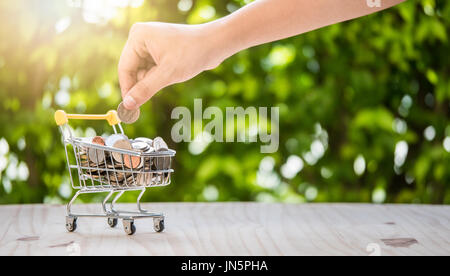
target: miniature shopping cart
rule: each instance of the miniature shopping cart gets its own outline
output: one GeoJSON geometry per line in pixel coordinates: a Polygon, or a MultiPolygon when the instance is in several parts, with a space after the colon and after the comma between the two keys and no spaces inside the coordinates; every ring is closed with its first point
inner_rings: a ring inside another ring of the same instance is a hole
{"type": "Polygon", "coordinates": [[[67,205],[66,227],[71,233],[77,229],[77,217],[102,217],[107,218],[107,222],[110,227],[116,227],[118,219],[122,219],[125,232],[129,235],[134,234],[136,230],[134,219],[152,218],[155,232],[160,232],[164,231],[164,214],[149,212],[141,208],[140,201],[147,188],[152,187],[169,185],[173,171],[171,164],[172,159],[175,155],[175,151],[168,149],[162,151],[146,152],[116,148],[106,145],[93,144],[84,137],[75,137],[73,131],[68,124],[68,119],[101,120],[106,120],[112,127],[116,135],[125,135],[115,110],[103,115],[91,115],[67,114],[59,109],[55,114],[55,120],[61,132],[66,155],[67,164],[72,187],[77,191],[73,197],[67,205]],[[77,214],[71,212],[72,205],[77,197],[82,194],[93,193],[104,193],[108,193],[102,203],[103,214],[77,214]],[[137,199],[137,211],[117,210],[114,205],[121,196],[128,191],[141,191],[137,199]],[[103,157],[102,162],[93,163],[82,158],[89,151],[99,159],[103,157]],[[141,166],[125,166],[126,162],[116,164],[112,155],[117,159],[137,161],[141,166]]]}

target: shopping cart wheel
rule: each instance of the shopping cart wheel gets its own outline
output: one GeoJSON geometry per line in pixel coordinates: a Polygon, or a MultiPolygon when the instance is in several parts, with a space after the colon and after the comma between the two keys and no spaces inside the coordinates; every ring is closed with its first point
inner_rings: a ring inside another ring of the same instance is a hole
{"type": "Polygon", "coordinates": [[[77,226],[77,217],[69,216],[67,216],[66,219],[66,229],[70,232],[72,232],[76,230],[77,226]]]}
{"type": "Polygon", "coordinates": [[[162,232],[164,229],[164,219],[159,218],[155,218],[153,219],[154,225],[154,230],[157,232],[162,232]]]}
{"type": "Polygon", "coordinates": [[[136,228],[134,224],[134,220],[128,219],[123,219],[123,222],[124,230],[128,235],[132,235],[136,232],[136,228]]]}
{"type": "Polygon", "coordinates": [[[110,227],[113,228],[116,226],[117,226],[118,220],[117,218],[108,218],[107,222],[110,227]]]}

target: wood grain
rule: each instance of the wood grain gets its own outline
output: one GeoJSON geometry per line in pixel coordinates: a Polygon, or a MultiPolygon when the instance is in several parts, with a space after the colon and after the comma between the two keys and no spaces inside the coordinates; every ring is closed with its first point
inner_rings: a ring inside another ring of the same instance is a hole
{"type": "MultiPolygon", "coordinates": [[[[0,206],[0,255],[211,255],[367,255],[379,253],[383,255],[450,255],[450,206],[408,205],[330,204],[299,204],[227,203],[154,203],[142,205],[147,209],[164,212],[166,229],[163,233],[154,233],[151,220],[136,220],[137,232],[133,237],[125,235],[120,221],[116,228],[109,228],[104,218],[79,218],[77,231],[69,234],[65,228],[65,210],[63,205],[20,205],[0,206]]],[[[100,211],[99,205],[77,205],[75,211],[91,212],[100,211]]],[[[132,204],[123,204],[122,208],[133,208],[132,204]]]]}

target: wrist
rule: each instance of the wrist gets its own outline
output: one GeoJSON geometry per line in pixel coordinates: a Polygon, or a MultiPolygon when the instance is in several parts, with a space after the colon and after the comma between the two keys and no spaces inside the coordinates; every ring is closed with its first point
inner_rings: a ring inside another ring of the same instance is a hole
{"type": "Polygon", "coordinates": [[[228,27],[228,22],[223,18],[211,22],[200,25],[202,29],[203,38],[201,43],[202,43],[205,49],[205,53],[209,58],[212,62],[212,68],[214,68],[228,58],[241,50],[236,39],[233,38],[233,28],[228,27]]]}

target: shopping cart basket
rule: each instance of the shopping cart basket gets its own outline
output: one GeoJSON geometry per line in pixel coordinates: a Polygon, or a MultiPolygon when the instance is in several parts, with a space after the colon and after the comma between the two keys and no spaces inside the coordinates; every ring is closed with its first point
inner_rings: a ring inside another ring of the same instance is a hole
{"type": "Polygon", "coordinates": [[[101,120],[106,120],[112,127],[115,135],[125,135],[116,111],[110,111],[105,115],[67,114],[59,109],[55,114],[55,120],[61,132],[66,155],[66,159],[72,188],[77,191],[66,207],[66,229],[71,232],[77,230],[77,217],[102,217],[107,218],[107,222],[110,227],[116,227],[118,219],[122,219],[125,232],[129,235],[134,234],[136,230],[134,219],[153,218],[153,225],[156,232],[164,231],[164,214],[149,212],[141,208],[140,201],[147,188],[152,187],[169,185],[171,181],[171,175],[174,171],[170,168],[172,159],[175,155],[175,151],[168,149],[160,151],[150,151],[144,152],[113,147],[94,143],[86,137],[75,137],[74,133],[68,124],[68,119],[101,120]],[[76,198],[81,194],[94,193],[104,193],[109,192],[102,203],[103,214],[80,214],[72,213],[72,206],[76,198]],[[116,210],[114,205],[121,196],[128,191],[141,191],[137,199],[137,211],[116,210]],[[95,162],[85,159],[88,154],[94,158],[95,162]],[[70,146],[74,153],[71,154],[70,146]]]}

